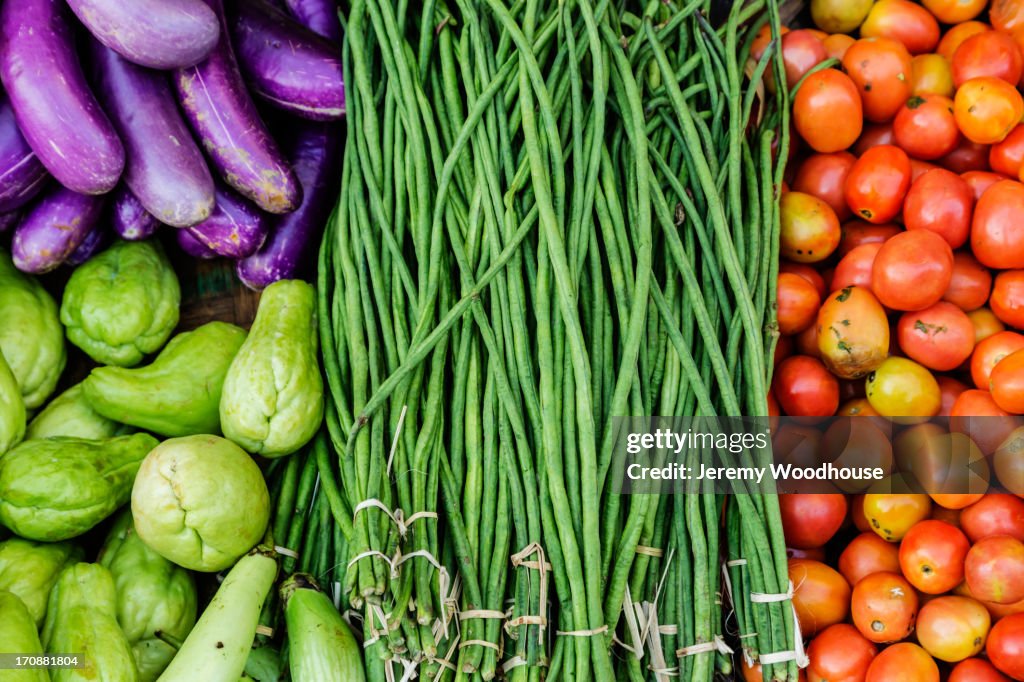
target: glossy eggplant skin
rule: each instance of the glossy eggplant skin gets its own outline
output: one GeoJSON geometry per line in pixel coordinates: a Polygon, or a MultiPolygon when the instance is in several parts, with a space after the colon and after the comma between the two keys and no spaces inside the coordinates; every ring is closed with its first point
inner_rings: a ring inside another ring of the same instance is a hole
{"type": "Polygon", "coordinates": [[[6,95],[0,93],[0,212],[10,212],[24,205],[37,195],[44,185],[49,175],[35,153],[28,144],[17,125],[14,112],[6,95]]]}
{"type": "Polygon", "coordinates": [[[81,194],[59,185],[55,185],[29,208],[13,234],[12,253],[15,266],[21,271],[36,274],[48,272],[62,264],[82,243],[97,224],[103,212],[105,197],[81,194]]]}
{"type": "Polygon", "coordinates": [[[145,209],[127,186],[122,183],[111,194],[108,213],[108,218],[115,233],[122,238],[129,241],[136,241],[145,239],[153,235],[160,226],[160,222],[145,209]]]}
{"type": "Polygon", "coordinates": [[[98,91],[125,146],[127,156],[124,181],[146,210],[161,222],[177,227],[186,227],[203,221],[212,214],[214,203],[214,182],[205,160],[179,113],[171,86],[165,74],[133,64],[113,50],[94,40],[91,44],[98,91]]]}
{"type": "Polygon", "coordinates": [[[102,223],[98,223],[89,231],[79,245],[68,257],[64,263],[71,266],[81,265],[97,254],[106,243],[109,235],[107,229],[102,223]]]}
{"type": "Polygon", "coordinates": [[[175,234],[178,245],[187,255],[204,260],[216,258],[217,254],[206,246],[190,233],[189,229],[176,229],[175,234]]]}
{"type": "Polygon", "coordinates": [[[336,0],[285,0],[285,5],[298,22],[322,36],[336,43],[340,43],[342,37],[341,24],[338,13],[339,9],[336,0]]]}
{"type": "Polygon", "coordinates": [[[233,0],[234,12],[231,20],[232,38],[241,69],[253,92],[271,105],[304,118],[329,121],[343,118],[345,111],[345,94],[340,51],[338,47],[264,0],[233,0]]]}
{"type": "Polygon", "coordinates": [[[269,224],[268,217],[250,202],[224,186],[218,186],[216,194],[217,200],[213,214],[205,221],[188,229],[189,234],[217,255],[233,258],[242,258],[250,255],[260,248],[266,238],[269,224]]]}
{"type": "Polygon", "coordinates": [[[338,124],[309,122],[299,127],[286,148],[303,188],[304,200],[297,210],[274,220],[268,238],[256,253],[237,262],[236,271],[242,282],[252,289],[259,290],[278,280],[296,278],[309,263],[319,244],[319,236],[332,211],[336,198],[341,128],[338,124]]]}
{"type": "Polygon", "coordinates": [[[132,62],[149,68],[166,70],[191,66],[205,58],[216,44],[219,34],[219,27],[216,16],[201,0],[67,0],[67,4],[97,40],[132,62]]]}
{"type": "Polygon", "coordinates": [[[116,184],[125,166],[125,150],[113,126],[90,89],[74,49],[69,13],[63,0],[18,0],[0,3],[0,77],[10,100],[19,129],[44,166],[62,185],[78,193],[94,195],[108,193],[116,184]]]}
{"type": "Polygon", "coordinates": [[[301,186],[261,118],[246,88],[235,57],[226,24],[222,0],[202,0],[214,10],[221,22],[221,35],[217,45],[206,59],[193,67],[177,70],[173,78],[179,101],[189,123],[222,179],[241,194],[269,213],[286,213],[296,208],[301,201],[301,186]]]}

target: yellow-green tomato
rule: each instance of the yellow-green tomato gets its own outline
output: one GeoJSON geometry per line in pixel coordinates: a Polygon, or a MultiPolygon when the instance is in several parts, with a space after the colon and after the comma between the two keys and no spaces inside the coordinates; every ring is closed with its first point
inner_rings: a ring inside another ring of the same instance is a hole
{"type": "Polygon", "coordinates": [[[931,372],[921,365],[909,359],[898,357],[889,357],[879,367],[868,376],[866,383],[866,395],[869,403],[880,415],[888,417],[931,417],[937,415],[941,407],[940,387],[931,372]]]}
{"type": "Polygon", "coordinates": [[[840,225],[835,212],[830,205],[815,196],[801,192],[791,191],[784,194],[781,199],[781,224],[780,245],[783,256],[792,261],[803,263],[814,263],[824,260],[838,247],[841,237],[840,225]]]}
{"type": "Polygon", "coordinates": [[[875,0],[812,0],[810,5],[812,20],[818,28],[829,33],[851,33],[857,29],[866,18],[875,0]]]}

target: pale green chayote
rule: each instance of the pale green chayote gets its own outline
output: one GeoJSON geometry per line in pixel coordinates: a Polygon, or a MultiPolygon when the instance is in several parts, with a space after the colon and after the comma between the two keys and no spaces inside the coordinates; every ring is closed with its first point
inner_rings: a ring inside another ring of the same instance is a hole
{"type": "Polygon", "coordinates": [[[121,434],[126,427],[95,412],[84,395],[81,384],[76,384],[53,399],[29,423],[25,436],[28,440],[57,437],[71,437],[87,439],[102,439],[121,434]]]}
{"type": "Polygon", "coordinates": [[[60,310],[60,319],[66,328],[68,339],[100,364],[130,367],[140,363],[144,356],[160,349],[171,335],[179,320],[180,290],[178,279],[160,244],[155,240],[140,241],[119,241],[78,267],[71,276],[65,288],[60,310]]]}
{"type": "MultiPolygon", "coordinates": [[[[0,588],[0,651],[7,653],[16,653],[26,655],[39,655],[44,653],[38,634],[37,626],[27,608],[18,596],[0,588]]],[[[50,678],[45,668],[40,667],[0,670],[0,679],[4,682],[50,682],[50,678]]]]}
{"type": "Polygon", "coordinates": [[[42,543],[15,537],[0,542],[0,590],[6,590],[18,596],[28,609],[37,626],[42,625],[49,594],[61,571],[67,564],[79,561],[84,555],[80,547],[70,542],[42,543]]]}
{"type": "Polygon", "coordinates": [[[4,357],[0,351],[0,456],[23,439],[26,432],[26,409],[20,388],[4,357]]]}

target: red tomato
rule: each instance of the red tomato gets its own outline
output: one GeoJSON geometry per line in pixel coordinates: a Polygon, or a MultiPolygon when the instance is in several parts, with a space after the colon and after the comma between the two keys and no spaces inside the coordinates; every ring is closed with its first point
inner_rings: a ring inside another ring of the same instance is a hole
{"type": "Polygon", "coordinates": [[[942,406],[938,416],[949,417],[953,406],[956,400],[964,391],[968,390],[967,385],[954,378],[943,375],[935,378],[939,384],[942,406]]]}
{"type": "Polygon", "coordinates": [[[819,360],[805,356],[799,355],[785,359],[779,366],[773,379],[774,392],[785,414],[793,416],[830,416],[834,414],[839,405],[839,391],[838,382],[819,360]]]}
{"type": "Polygon", "coordinates": [[[893,127],[896,144],[912,157],[928,160],[938,159],[950,153],[955,149],[960,138],[960,132],[953,114],[953,102],[950,98],[940,95],[912,95],[899,110],[894,120],[893,127]]]}
{"type": "Polygon", "coordinates": [[[895,144],[895,139],[892,120],[887,122],[867,124],[852,150],[853,154],[858,157],[871,148],[877,146],[895,144]]]}
{"type": "Polygon", "coordinates": [[[806,559],[816,561],[824,562],[826,558],[824,548],[802,549],[787,547],[786,554],[788,559],[806,559]]]}
{"type": "Polygon", "coordinates": [[[956,174],[944,169],[935,169],[925,173],[914,182],[907,194],[903,208],[903,216],[907,230],[925,229],[935,232],[944,238],[952,249],[956,249],[965,244],[969,236],[974,200],[970,187],[966,181],[956,174]]]}
{"type": "Polygon", "coordinates": [[[910,187],[911,173],[909,159],[904,151],[896,146],[886,145],[873,148],[865,152],[851,168],[847,177],[844,192],[847,204],[856,216],[874,224],[880,224],[889,222],[900,213],[904,199],[910,187]]]}
{"type": "MultiPolygon", "coordinates": [[[[968,171],[961,174],[961,176],[968,184],[971,188],[974,200],[977,201],[987,189],[997,182],[1006,178],[996,173],[985,171],[968,171]]],[[[1012,136],[1016,133],[1011,133],[1011,138],[1012,136]]]]}
{"type": "Polygon", "coordinates": [[[920,609],[916,629],[918,641],[927,652],[938,659],[949,662],[958,662],[982,652],[992,619],[985,607],[977,600],[962,596],[943,596],[929,601],[920,609]]]}
{"type": "Polygon", "coordinates": [[[980,600],[993,602],[999,604],[1009,604],[1024,599],[1024,543],[1014,537],[1007,535],[997,535],[984,538],[974,543],[967,554],[964,566],[965,579],[972,594],[980,600]]]}
{"type": "MultiPolygon", "coordinates": [[[[817,290],[811,282],[797,274],[785,273],[779,273],[777,287],[777,321],[780,333],[784,335],[790,335],[797,334],[812,325],[816,319],[821,300],[817,290]]],[[[973,327],[970,335],[973,337],[973,327]]]]}
{"type": "Polygon", "coordinates": [[[828,57],[823,43],[812,31],[805,29],[788,31],[781,39],[782,53],[786,77],[787,85],[791,90],[800,79],[813,67],[828,57]]]}
{"type": "Polygon", "coordinates": [[[956,173],[961,174],[972,171],[988,171],[988,156],[989,146],[971,141],[962,135],[955,150],[938,161],[939,165],[956,173]]]}
{"type": "Polygon", "coordinates": [[[991,393],[993,399],[1000,408],[1012,414],[1024,414],[1024,350],[1012,353],[996,364],[990,375],[991,393]]]}
{"type": "Polygon", "coordinates": [[[989,303],[991,310],[1001,321],[1010,326],[1020,329],[1024,329],[1024,270],[1009,270],[1000,273],[996,276],[989,303]]]}
{"type": "Polygon", "coordinates": [[[998,670],[1016,680],[1024,680],[1024,614],[1016,614],[1005,617],[995,624],[990,631],[986,646],[986,653],[990,661],[998,670]]]}
{"type": "Polygon", "coordinates": [[[912,527],[902,539],[899,550],[899,560],[903,576],[916,588],[926,594],[941,594],[955,588],[964,578],[964,561],[970,545],[965,535],[955,527],[945,522],[933,520],[924,520],[912,527]]]}
{"type": "MultiPolygon", "coordinates": [[[[841,241],[836,253],[841,258],[849,253],[858,246],[873,243],[881,243],[893,236],[904,231],[898,226],[893,224],[873,225],[861,220],[853,220],[842,225],[841,230],[841,241]]],[[[842,287],[833,287],[834,290],[842,287]]]]}
{"type": "MultiPolygon", "coordinates": [[[[959,251],[954,253],[954,260],[951,280],[949,286],[943,296],[943,300],[952,303],[962,310],[969,313],[982,307],[988,300],[992,285],[992,276],[989,270],[980,264],[969,251],[959,251]]],[[[974,326],[972,321],[972,330],[974,326]]]]}
{"type": "Polygon", "coordinates": [[[927,495],[906,493],[890,494],[869,493],[864,497],[863,512],[869,523],[870,529],[887,541],[894,542],[900,541],[912,527],[929,516],[931,509],[931,500],[927,495]]]}
{"type": "Polygon", "coordinates": [[[1000,446],[1015,426],[1009,414],[999,408],[992,399],[989,391],[975,390],[967,390],[958,397],[952,408],[950,418],[950,431],[966,434],[976,443],[983,453],[991,454],[1000,446]]]}
{"type": "Polygon", "coordinates": [[[940,32],[939,26],[934,16],[918,4],[903,0],[879,0],[872,7],[860,28],[860,32],[863,37],[884,37],[897,40],[903,44],[911,54],[920,54],[933,51],[939,42],[940,32]]]}
{"type": "Polygon", "coordinates": [[[924,161],[914,158],[910,158],[911,170],[911,183],[916,182],[916,180],[929,171],[941,168],[935,164],[924,161]]]}
{"type": "Polygon", "coordinates": [[[888,647],[877,656],[872,663],[865,678],[865,682],[939,682],[939,672],[938,667],[934,660],[926,651],[916,644],[905,642],[888,647]]]}
{"type": "Polygon", "coordinates": [[[971,355],[974,348],[974,330],[969,318],[962,310],[950,303],[940,302],[921,311],[904,313],[898,322],[897,333],[900,347],[909,357],[932,370],[941,371],[951,371],[963,364],[971,355]]]}
{"type": "Polygon", "coordinates": [[[846,220],[851,214],[845,200],[844,190],[846,178],[857,158],[845,151],[826,154],[812,154],[799,166],[791,189],[814,196],[828,203],[836,213],[838,220],[846,220]]]}
{"type": "Polygon", "coordinates": [[[855,38],[845,34],[839,33],[830,35],[822,41],[826,51],[828,58],[836,59],[841,61],[847,49],[855,42],[855,38]]]}
{"type": "Polygon", "coordinates": [[[998,362],[1009,355],[1024,348],[1024,335],[1009,331],[1004,331],[987,338],[977,344],[971,359],[971,371],[972,379],[978,388],[984,390],[989,390],[991,372],[998,362]]]}
{"type": "Polygon", "coordinates": [[[971,658],[960,663],[953,668],[947,682],[1010,682],[1008,678],[1003,675],[988,661],[978,658],[971,658]]]}
{"type": "Polygon", "coordinates": [[[917,593],[903,577],[896,573],[876,572],[861,579],[853,589],[851,608],[854,624],[860,633],[871,642],[885,643],[898,641],[908,636],[912,631],[917,613],[919,601],[917,593]]]}
{"type": "Polygon", "coordinates": [[[839,573],[824,563],[802,559],[793,559],[789,561],[788,575],[794,586],[793,604],[796,610],[801,631],[805,637],[810,637],[829,626],[843,621],[849,613],[850,599],[850,587],[839,573]]]}
{"type": "Polygon", "coordinates": [[[1014,86],[1018,84],[1024,71],[1024,59],[1016,42],[1010,35],[997,31],[985,31],[973,35],[964,40],[954,53],[951,63],[951,68],[955,86],[959,87],[969,79],[985,76],[999,78],[1014,86]]]}
{"type": "Polygon", "coordinates": [[[1019,229],[1019,218],[1024,210],[1024,184],[1013,180],[1003,180],[994,184],[983,193],[976,204],[972,222],[971,239],[971,248],[979,262],[988,267],[998,269],[1015,269],[1024,268],[1024,230],[1019,229]]]}
{"type": "Polygon", "coordinates": [[[876,256],[872,272],[872,291],[883,305],[894,310],[912,311],[925,309],[940,301],[952,278],[953,254],[949,244],[939,235],[928,230],[915,230],[899,234],[886,241],[876,256]]]}
{"type": "Polygon", "coordinates": [[[841,623],[830,626],[819,633],[811,642],[806,652],[809,660],[808,673],[809,682],[862,682],[869,666],[877,652],[877,647],[862,636],[852,625],[841,623]]]}
{"type": "Polygon", "coordinates": [[[861,245],[853,249],[840,260],[835,269],[832,280],[832,285],[840,289],[849,286],[863,287],[870,290],[871,284],[871,275],[875,257],[883,244],[875,242],[861,245]]]}
{"type": "Polygon", "coordinates": [[[861,134],[862,128],[861,112],[862,105],[857,86],[847,75],[835,69],[824,69],[808,76],[794,97],[793,109],[794,125],[801,137],[815,151],[825,153],[841,151],[851,146],[861,134]]]}
{"type": "Polygon", "coordinates": [[[797,354],[804,355],[819,359],[822,357],[818,348],[818,331],[816,325],[812,325],[794,337],[797,354]]]}
{"type": "Polygon", "coordinates": [[[936,52],[951,62],[956,50],[968,37],[992,29],[989,25],[980,21],[967,21],[950,27],[940,40],[936,52]]]}
{"type": "Polygon", "coordinates": [[[899,552],[896,545],[885,540],[872,531],[862,532],[851,541],[840,555],[838,562],[839,570],[850,585],[856,586],[858,582],[866,576],[880,571],[894,573],[900,573],[899,552]]]}
{"type": "Polygon", "coordinates": [[[824,279],[818,271],[809,265],[782,260],[779,265],[779,272],[796,274],[810,282],[814,286],[820,297],[824,297],[828,292],[824,279]]]}
{"type": "Polygon", "coordinates": [[[993,27],[999,30],[1007,32],[1012,32],[1016,29],[1024,27],[1024,3],[1019,0],[993,0],[989,11],[990,17],[993,27]]]}
{"type": "Polygon", "coordinates": [[[992,146],[989,151],[989,164],[994,171],[1014,179],[1018,178],[1024,159],[1024,125],[1017,125],[1004,140],[992,146]]]}
{"type": "MultiPolygon", "coordinates": [[[[910,53],[901,42],[885,37],[863,37],[848,48],[842,60],[843,68],[849,75],[862,99],[864,119],[874,122],[884,122],[892,119],[911,93],[912,81],[912,62],[910,53]]],[[[853,116],[853,110],[844,115],[853,116]]]]}
{"type": "Polygon", "coordinates": [[[980,144],[992,144],[1002,141],[1021,120],[1024,110],[1024,101],[1015,86],[997,78],[986,76],[969,79],[959,87],[954,97],[954,115],[959,128],[966,138],[980,144]]]}
{"type": "Polygon", "coordinates": [[[787,546],[802,549],[820,548],[827,543],[842,525],[847,513],[847,505],[845,497],[841,494],[806,494],[779,494],[779,503],[787,546]]]}
{"type": "Polygon", "coordinates": [[[800,192],[792,191],[781,197],[780,203],[781,213],[781,223],[780,246],[782,255],[790,260],[802,263],[818,262],[828,257],[838,246],[841,236],[840,226],[834,211],[823,201],[811,195],[800,192]]]}
{"type": "Polygon", "coordinates": [[[938,54],[931,53],[915,56],[912,60],[912,95],[934,94],[952,97],[954,89],[950,64],[946,58],[938,54]]]}
{"type": "Polygon", "coordinates": [[[958,24],[972,19],[981,13],[988,4],[987,0],[921,0],[924,7],[933,14],[938,21],[947,24],[958,24]]]}

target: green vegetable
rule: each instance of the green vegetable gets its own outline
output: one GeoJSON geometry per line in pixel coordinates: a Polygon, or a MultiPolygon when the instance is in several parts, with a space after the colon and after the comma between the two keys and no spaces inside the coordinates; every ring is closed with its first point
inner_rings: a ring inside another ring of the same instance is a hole
{"type": "Polygon", "coordinates": [[[6,250],[0,249],[0,349],[21,390],[26,408],[31,410],[41,406],[53,391],[66,363],[66,351],[64,343],[64,332],[58,317],[56,303],[36,279],[17,270],[6,250]]]}
{"type": "Polygon", "coordinates": [[[256,317],[247,338],[228,371],[220,404],[220,419],[224,434],[250,452],[271,458],[291,454],[308,442],[319,428],[323,417],[323,386],[318,360],[318,344],[314,289],[308,284],[298,280],[280,280],[267,287],[262,293],[256,317]]]}
{"type": "Polygon", "coordinates": [[[81,382],[71,387],[49,402],[29,423],[26,433],[26,439],[39,439],[63,436],[87,439],[103,439],[118,435],[123,426],[98,414],[93,409],[85,397],[81,382]]]}
{"type": "Polygon", "coordinates": [[[224,378],[232,361],[246,337],[245,331],[235,325],[214,321],[193,330],[176,335],[148,366],[132,369],[116,367],[101,367],[94,369],[82,384],[85,395],[93,409],[106,418],[166,436],[179,436],[220,432],[219,406],[224,378]]]}
{"type": "Polygon", "coordinates": [[[180,288],[177,278],[159,242],[147,241],[119,241],[74,270],[65,288],[60,310],[60,318],[67,330],[68,339],[99,363],[124,367],[136,366],[144,356],[162,348],[179,321],[180,288]]]}
{"type": "Polygon", "coordinates": [[[0,521],[23,538],[44,541],[56,541],[75,537],[87,531],[106,518],[130,498],[133,480],[145,455],[159,443],[150,435],[140,433],[103,440],[60,438],[24,441],[0,459],[0,521]]]}
{"type": "Polygon", "coordinates": [[[26,411],[24,401],[20,389],[14,376],[6,362],[0,351],[0,457],[24,437],[26,428],[26,411]]]}
{"type": "Polygon", "coordinates": [[[166,440],[150,452],[139,470],[131,496],[136,532],[147,545],[169,560],[192,570],[214,572],[227,568],[253,547],[265,534],[269,520],[269,494],[262,473],[251,457],[231,441],[213,435],[199,435],[166,440]]]}
{"type": "Polygon", "coordinates": [[[80,561],[83,557],[83,552],[78,546],[68,542],[40,543],[16,537],[12,537],[0,543],[0,590],[10,591],[19,597],[28,609],[38,627],[42,624],[50,591],[55,583],[60,573],[67,564],[80,561]]]}
{"type": "Polygon", "coordinates": [[[295,574],[280,587],[284,603],[289,649],[289,664],[292,682],[316,682],[329,679],[341,679],[347,682],[364,682],[366,678],[362,661],[362,651],[351,630],[331,601],[306,574],[295,574]]]}
{"type": "Polygon", "coordinates": [[[134,530],[133,521],[130,511],[126,509],[115,521],[96,562],[110,570],[116,589],[118,622],[132,648],[141,682],[151,682],[157,679],[175,655],[176,650],[160,637],[166,634],[177,640],[184,640],[195,624],[197,613],[197,596],[195,583],[190,573],[159,555],[142,541],[134,530]]]}
{"type": "Polygon", "coordinates": [[[115,585],[110,572],[102,566],[92,563],[79,563],[68,566],[61,574],[51,593],[41,639],[46,651],[53,654],[82,653],[83,667],[71,669],[55,669],[52,674],[52,682],[136,682],[139,678],[130,646],[117,621],[115,585]]]}
{"type": "MultiPolygon", "coordinates": [[[[39,637],[36,624],[24,603],[13,593],[0,589],[0,646],[3,652],[30,655],[43,654],[43,649],[39,637]]],[[[0,670],[0,679],[4,682],[50,682],[50,678],[45,668],[35,668],[9,669],[0,670]]]]}
{"type": "Polygon", "coordinates": [[[236,682],[242,677],[255,635],[261,608],[272,586],[277,573],[277,564],[272,555],[257,550],[240,559],[227,575],[215,595],[164,674],[159,678],[159,682],[236,682]]]}

